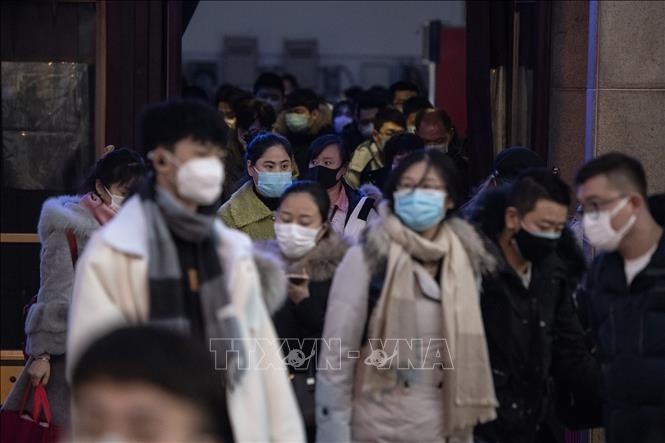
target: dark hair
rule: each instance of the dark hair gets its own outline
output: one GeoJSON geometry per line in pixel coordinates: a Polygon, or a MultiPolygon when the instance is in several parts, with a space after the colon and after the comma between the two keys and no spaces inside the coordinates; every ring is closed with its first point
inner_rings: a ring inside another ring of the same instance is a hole
{"type": "Polygon", "coordinates": [[[290,73],[286,73],[281,76],[282,82],[283,85],[283,81],[287,81],[291,83],[292,84],[294,89],[296,89],[300,86],[296,78],[293,74],[290,73]]]}
{"type": "Polygon", "coordinates": [[[220,147],[225,147],[228,129],[219,116],[218,112],[208,104],[194,100],[171,100],[151,105],[145,108],[140,117],[139,131],[141,139],[141,148],[144,155],[151,151],[159,146],[172,150],[177,142],[190,137],[197,142],[212,143],[220,147]]]}
{"type": "Polygon", "coordinates": [[[349,100],[342,100],[338,102],[333,106],[332,115],[333,118],[339,115],[340,115],[341,111],[340,110],[345,107],[348,107],[352,115],[356,114],[355,113],[355,108],[353,103],[349,100]]]}
{"type": "Polygon", "coordinates": [[[300,106],[304,106],[310,111],[316,110],[321,102],[320,98],[312,89],[296,89],[287,96],[285,103],[284,109],[288,110],[295,107],[300,106]]]}
{"type": "Polygon", "coordinates": [[[344,96],[349,100],[356,104],[358,103],[360,97],[363,93],[363,89],[359,86],[352,86],[344,90],[344,96]]]}
{"type": "Polygon", "coordinates": [[[447,112],[440,108],[430,108],[426,109],[422,109],[417,113],[415,123],[416,128],[419,128],[423,118],[427,114],[434,114],[444,127],[447,130],[453,129],[454,127],[451,119],[447,112]]]}
{"type": "Polygon", "coordinates": [[[538,200],[543,199],[551,201],[567,207],[571,204],[570,187],[556,175],[549,170],[544,168],[536,168],[530,169],[520,174],[510,188],[507,199],[507,206],[511,206],[515,207],[520,215],[525,215],[533,210],[538,200]]]}
{"type": "Polygon", "coordinates": [[[385,165],[390,168],[394,160],[394,158],[400,155],[407,154],[424,148],[424,142],[418,135],[407,133],[402,134],[398,134],[390,138],[386,143],[384,149],[385,165]]]}
{"type": "Polygon", "coordinates": [[[391,122],[403,128],[407,127],[406,126],[406,121],[402,113],[395,109],[389,108],[379,109],[373,121],[374,125],[374,129],[379,132],[385,123],[391,122]]]}
{"type": "Polygon", "coordinates": [[[217,91],[214,98],[213,104],[216,109],[220,102],[225,102],[230,104],[234,101],[236,101],[240,98],[247,97],[251,97],[250,93],[236,86],[227,83],[220,86],[217,91]]]}
{"type": "Polygon", "coordinates": [[[269,148],[278,145],[282,145],[290,158],[293,158],[293,151],[290,142],[284,137],[278,134],[265,131],[263,131],[254,136],[248,144],[246,151],[246,160],[253,164],[257,162],[269,148]]]}
{"type": "Polygon", "coordinates": [[[309,180],[299,180],[292,183],[283,193],[280,198],[279,203],[280,206],[289,195],[299,193],[305,193],[309,194],[317,206],[324,224],[327,220],[331,203],[328,195],[325,189],[317,182],[309,180]]]}
{"type": "Polygon", "coordinates": [[[197,99],[208,103],[209,99],[208,95],[204,89],[198,86],[187,86],[182,89],[182,98],[191,99],[197,99]]]}
{"type": "Polygon", "coordinates": [[[222,437],[228,433],[228,421],[220,420],[220,416],[226,416],[225,397],[221,375],[215,373],[212,359],[210,354],[202,343],[187,336],[175,333],[162,328],[146,326],[135,326],[119,328],[95,341],[82,355],[73,369],[72,386],[74,393],[84,385],[107,379],[121,383],[141,382],[152,385],[173,395],[195,407],[203,418],[203,431],[222,437]],[[177,356],[177,364],[173,360],[173,356],[177,356]]]}
{"type": "Polygon", "coordinates": [[[124,185],[129,183],[136,178],[140,178],[146,173],[146,166],[141,156],[136,151],[126,148],[121,148],[109,152],[99,158],[84,181],[82,189],[84,193],[91,192],[98,194],[96,188],[96,181],[99,179],[103,186],[109,188],[114,184],[118,183],[124,185]]]}
{"type": "Polygon", "coordinates": [[[278,75],[273,72],[266,72],[259,75],[254,83],[253,88],[253,93],[255,94],[262,88],[267,88],[279,90],[282,95],[284,95],[284,86],[282,78],[278,75]]]}
{"type": "Polygon", "coordinates": [[[356,112],[358,113],[362,110],[373,109],[375,108],[379,110],[386,107],[386,101],[378,97],[374,94],[367,92],[363,92],[358,98],[358,102],[356,108],[356,112]]]}
{"type": "Polygon", "coordinates": [[[456,205],[460,204],[461,188],[461,180],[457,169],[454,162],[448,155],[441,151],[436,149],[424,149],[413,152],[403,159],[390,174],[384,188],[384,196],[390,203],[392,208],[394,203],[393,194],[398,188],[400,179],[404,172],[415,164],[423,161],[427,163],[428,168],[432,167],[438,172],[440,176],[446,183],[446,194],[456,205]]]}
{"type": "Polygon", "coordinates": [[[366,92],[372,95],[387,104],[390,100],[390,95],[389,90],[385,86],[379,85],[372,85],[366,92]]]}
{"type": "Polygon", "coordinates": [[[646,200],[647,194],[647,182],[644,170],[639,160],[625,154],[617,152],[614,152],[602,155],[588,162],[580,168],[575,177],[575,186],[581,185],[588,180],[598,175],[605,175],[610,182],[618,189],[622,189],[627,182],[634,187],[646,200]]]}
{"type": "Polygon", "coordinates": [[[260,100],[250,99],[246,99],[236,103],[236,114],[238,127],[246,131],[257,121],[262,129],[271,130],[276,120],[276,114],[273,107],[269,104],[260,100]]]}
{"type": "Polygon", "coordinates": [[[411,114],[426,109],[434,108],[427,98],[420,96],[414,96],[405,101],[403,105],[403,114],[406,118],[411,114]]]}
{"type": "Polygon", "coordinates": [[[536,152],[527,148],[516,146],[505,149],[498,153],[493,162],[493,177],[498,184],[509,183],[513,181],[523,172],[532,168],[546,168],[546,161],[536,152]]]}
{"type": "Polygon", "coordinates": [[[390,86],[389,91],[391,99],[395,99],[394,98],[396,91],[410,91],[414,92],[419,96],[420,92],[419,88],[413,82],[407,81],[397,81],[390,86]]]}
{"type": "Polygon", "coordinates": [[[349,159],[349,155],[345,148],[342,145],[342,140],[338,135],[334,134],[325,134],[313,140],[309,147],[309,159],[310,161],[318,157],[325,148],[331,145],[336,145],[342,160],[342,164],[348,163],[349,159]]]}

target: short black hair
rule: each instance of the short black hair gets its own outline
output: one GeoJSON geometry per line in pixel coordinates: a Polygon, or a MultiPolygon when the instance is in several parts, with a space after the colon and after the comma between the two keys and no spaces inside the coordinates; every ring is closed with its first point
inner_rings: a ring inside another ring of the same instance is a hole
{"type": "Polygon", "coordinates": [[[228,127],[224,124],[217,111],[208,104],[197,100],[175,99],[147,106],[143,111],[139,120],[139,130],[141,142],[141,152],[145,155],[159,146],[172,150],[177,142],[189,138],[201,143],[211,143],[221,148],[225,147],[227,140],[228,127]]]}
{"type": "Polygon", "coordinates": [[[406,128],[406,121],[402,113],[395,109],[389,108],[379,109],[373,121],[374,125],[374,129],[379,132],[385,123],[391,122],[403,128],[406,128]]]}
{"type": "Polygon", "coordinates": [[[414,96],[405,101],[403,105],[403,114],[406,118],[411,114],[426,109],[434,108],[434,106],[430,103],[428,99],[422,96],[414,96]]]}
{"type": "Polygon", "coordinates": [[[535,207],[538,200],[543,199],[568,207],[571,202],[571,192],[569,186],[558,176],[551,171],[545,168],[534,168],[521,173],[508,190],[507,205],[515,207],[520,215],[524,215],[532,211],[535,207]]]}
{"type": "Polygon", "coordinates": [[[317,206],[323,222],[327,221],[331,203],[327,192],[319,183],[311,180],[299,180],[292,183],[283,193],[280,198],[279,203],[280,207],[282,203],[289,195],[297,193],[306,193],[310,195],[317,206]]]}
{"type": "Polygon", "coordinates": [[[402,134],[398,134],[390,138],[386,143],[384,149],[385,164],[387,167],[391,167],[395,157],[413,152],[419,150],[424,149],[424,142],[418,135],[407,133],[402,134]]]}
{"type": "Polygon", "coordinates": [[[428,109],[422,109],[417,113],[415,123],[416,128],[419,128],[423,118],[427,114],[434,114],[437,118],[447,130],[454,129],[452,120],[446,111],[440,108],[430,108],[428,109]]]}
{"type": "Polygon", "coordinates": [[[216,92],[213,102],[215,109],[219,104],[221,102],[225,102],[230,104],[235,101],[241,98],[246,97],[252,97],[250,93],[234,85],[226,83],[220,86],[216,92]]]}
{"type": "Polygon", "coordinates": [[[262,88],[266,88],[275,89],[280,91],[283,96],[284,94],[284,86],[283,82],[282,77],[273,72],[266,72],[259,75],[254,83],[253,88],[253,93],[255,94],[262,88]]]}
{"type": "Polygon", "coordinates": [[[258,161],[269,148],[278,145],[282,145],[290,158],[293,158],[293,149],[288,139],[278,134],[266,131],[262,131],[252,138],[249,142],[247,146],[245,158],[253,165],[258,161]]]}
{"type": "Polygon", "coordinates": [[[207,103],[209,100],[208,94],[206,92],[203,88],[193,85],[195,86],[185,86],[182,90],[182,98],[197,99],[203,101],[207,103]]]}
{"type": "Polygon", "coordinates": [[[414,92],[418,95],[421,93],[417,85],[412,82],[408,81],[398,81],[394,83],[389,87],[390,99],[394,99],[396,91],[410,91],[414,92]]]}
{"type": "Polygon", "coordinates": [[[415,164],[423,161],[427,163],[429,167],[433,167],[439,174],[442,180],[446,182],[446,193],[448,198],[453,201],[455,205],[460,204],[461,188],[461,181],[459,173],[453,160],[445,153],[436,149],[423,149],[411,153],[406,157],[393,169],[388,178],[384,190],[384,196],[389,202],[392,208],[394,205],[394,194],[398,187],[401,177],[405,171],[415,164]]]}
{"type": "Polygon", "coordinates": [[[352,86],[344,90],[344,96],[349,100],[357,104],[361,95],[363,94],[363,89],[359,86],[352,86]]]}
{"type": "Polygon", "coordinates": [[[327,147],[331,145],[336,145],[340,154],[342,160],[342,164],[348,163],[349,159],[349,154],[346,149],[342,145],[342,140],[338,135],[334,134],[325,134],[314,139],[311,143],[309,147],[309,160],[311,161],[320,155],[323,150],[327,147]]]}
{"type": "Polygon", "coordinates": [[[222,373],[216,373],[210,353],[202,343],[187,336],[152,326],[133,326],[119,328],[100,338],[90,345],[80,358],[73,369],[72,386],[74,393],[84,385],[101,380],[109,380],[122,383],[140,382],[150,384],[173,395],[195,407],[203,418],[202,431],[221,437],[228,435],[230,425],[227,420],[220,420],[220,417],[227,417],[222,373]],[[178,363],[174,363],[174,355],[178,363]]]}
{"type": "Polygon", "coordinates": [[[273,107],[269,104],[260,100],[250,99],[246,99],[235,103],[237,122],[238,127],[246,131],[257,121],[259,122],[259,126],[265,130],[271,130],[275,122],[277,117],[273,107]]]}
{"type": "Polygon", "coordinates": [[[575,177],[575,185],[579,186],[588,180],[599,175],[605,175],[610,183],[618,189],[624,190],[626,183],[634,188],[641,194],[643,198],[647,199],[647,180],[644,170],[640,161],[628,155],[617,152],[612,152],[600,156],[588,162],[580,168],[575,177]]]}
{"type": "Polygon", "coordinates": [[[281,77],[282,81],[282,85],[284,81],[288,81],[292,84],[294,89],[296,89],[299,87],[299,83],[294,75],[290,73],[284,73],[281,77]]]}
{"type": "Polygon", "coordinates": [[[358,101],[356,110],[359,114],[360,110],[375,109],[373,108],[379,109],[386,108],[387,102],[374,94],[367,92],[362,92],[358,97],[358,101]]]}
{"type": "Polygon", "coordinates": [[[304,106],[310,111],[316,110],[321,102],[321,99],[312,89],[296,89],[290,93],[287,97],[285,102],[284,109],[287,110],[294,108],[298,106],[304,106]]]}
{"type": "Polygon", "coordinates": [[[140,178],[147,172],[146,166],[140,154],[135,151],[128,148],[121,148],[112,150],[101,157],[97,161],[86,178],[83,185],[83,192],[93,192],[97,195],[96,186],[96,181],[99,180],[105,187],[109,188],[116,183],[123,185],[129,184],[132,180],[140,178]]]}

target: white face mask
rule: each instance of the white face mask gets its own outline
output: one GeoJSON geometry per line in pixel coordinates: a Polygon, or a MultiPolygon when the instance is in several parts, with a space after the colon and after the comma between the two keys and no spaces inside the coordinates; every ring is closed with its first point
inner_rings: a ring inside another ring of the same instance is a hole
{"type": "Polygon", "coordinates": [[[628,202],[628,198],[624,198],[613,210],[599,211],[595,216],[585,212],[583,220],[584,233],[587,239],[592,246],[603,252],[610,252],[616,250],[622,239],[634,224],[637,217],[633,214],[620,230],[616,230],[611,226],[611,221],[614,215],[618,213],[628,202]]]}
{"type": "Polygon", "coordinates": [[[221,194],[224,177],[224,168],[222,163],[218,157],[212,156],[195,158],[178,165],[175,160],[171,160],[178,168],[176,175],[176,185],[177,191],[180,196],[200,205],[209,205],[215,202],[221,194]]]}
{"type": "Polygon", "coordinates": [[[125,199],[125,197],[123,196],[111,193],[110,189],[106,187],[104,187],[104,189],[108,194],[111,198],[111,202],[110,207],[112,209],[116,212],[119,211],[120,208],[125,199]]]}
{"type": "Polygon", "coordinates": [[[312,250],[316,245],[316,238],[321,228],[310,228],[299,225],[295,223],[275,223],[274,228],[278,244],[284,256],[294,259],[302,257],[312,250]]]}

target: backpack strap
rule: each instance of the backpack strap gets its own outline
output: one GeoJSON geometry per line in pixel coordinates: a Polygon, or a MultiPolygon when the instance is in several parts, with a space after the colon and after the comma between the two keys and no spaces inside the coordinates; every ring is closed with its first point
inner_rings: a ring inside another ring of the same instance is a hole
{"type": "Polygon", "coordinates": [[[71,262],[72,260],[72,266],[76,267],[75,266],[78,259],[78,252],[77,241],[74,232],[71,230],[67,230],[66,233],[67,240],[70,252],[71,262]]]}
{"type": "Polygon", "coordinates": [[[371,198],[367,197],[363,197],[362,202],[362,206],[358,214],[358,219],[365,221],[367,221],[370,212],[374,206],[375,201],[371,198]]]}

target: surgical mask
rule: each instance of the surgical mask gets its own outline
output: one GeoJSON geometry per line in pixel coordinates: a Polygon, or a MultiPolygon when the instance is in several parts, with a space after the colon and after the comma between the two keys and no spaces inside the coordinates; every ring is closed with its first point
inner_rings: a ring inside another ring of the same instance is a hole
{"type": "Polygon", "coordinates": [[[328,168],[324,166],[318,165],[320,166],[310,167],[308,171],[307,178],[310,180],[316,181],[320,184],[326,189],[332,188],[334,186],[342,179],[336,177],[341,168],[334,169],[328,168]]]}
{"type": "Polygon", "coordinates": [[[169,160],[179,168],[176,173],[175,182],[178,195],[199,205],[209,205],[215,202],[221,194],[224,177],[224,166],[218,157],[214,156],[209,156],[205,157],[193,158],[183,163],[177,162],[172,156],[169,160]]]}
{"type": "Polygon", "coordinates": [[[280,197],[286,188],[292,184],[292,175],[290,171],[286,172],[272,172],[256,171],[258,175],[256,185],[257,191],[262,195],[269,198],[275,198],[280,197]]]}
{"type": "Polygon", "coordinates": [[[372,135],[374,128],[374,127],[373,123],[369,123],[365,125],[359,125],[359,131],[364,138],[370,138],[372,135]]]}
{"type": "Polygon", "coordinates": [[[124,196],[111,193],[110,189],[104,186],[104,190],[107,192],[111,199],[111,204],[109,205],[111,209],[112,209],[116,212],[119,211],[121,206],[125,199],[125,197],[124,196]]]}
{"type": "Polygon", "coordinates": [[[445,152],[449,151],[448,150],[448,144],[446,143],[442,144],[426,144],[425,147],[427,149],[439,150],[445,152]]]}
{"type": "Polygon", "coordinates": [[[446,212],[445,205],[446,193],[441,190],[436,190],[418,188],[397,191],[393,194],[395,213],[405,225],[417,232],[421,232],[433,227],[439,223],[444,219],[446,212]]]}
{"type": "Polygon", "coordinates": [[[334,129],[336,133],[340,134],[342,131],[344,127],[353,122],[352,118],[346,115],[340,115],[334,118],[334,129]]]}
{"type": "Polygon", "coordinates": [[[522,257],[527,260],[533,262],[537,262],[546,257],[556,249],[562,232],[552,232],[530,231],[523,227],[513,236],[522,257]]]}
{"type": "Polygon", "coordinates": [[[636,217],[634,213],[624,225],[624,226],[616,230],[612,227],[611,222],[612,218],[628,203],[629,198],[624,198],[616,207],[611,210],[597,212],[596,215],[585,213],[583,219],[584,234],[592,246],[603,252],[610,252],[616,250],[622,239],[635,223],[636,217]]]}
{"type": "Polygon", "coordinates": [[[414,125],[407,125],[407,133],[415,134],[416,132],[416,126],[414,125]]]}
{"type": "Polygon", "coordinates": [[[287,128],[292,132],[297,133],[301,133],[307,131],[309,124],[309,118],[306,114],[291,113],[287,113],[285,116],[287,128]]]}
{"type": "Polygon", "coordinates": [[[283,255],[288,258],[294,259],[302,257],[312,250],[316,245],[316,238],[320,232],[320,228],[313,228],[305,227],[295,223],[275,223],[274,226],[277,242],[283,255]]]}
{"type": "Polygon", "coordinates": [[[231,129],[235,129],[237,121],[237,119],[236,117],[232,118],[226,118],[225,116],[224,120],[227,126],[231,129]]]}

